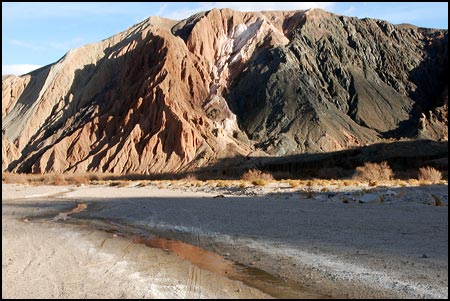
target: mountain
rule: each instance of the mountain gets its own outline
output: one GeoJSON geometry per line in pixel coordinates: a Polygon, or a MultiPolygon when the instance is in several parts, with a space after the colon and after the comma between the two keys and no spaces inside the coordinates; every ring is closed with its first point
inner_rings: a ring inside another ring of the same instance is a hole
{"type": "Polygon", "coordinates": [[[102,41],[71,50],[57,62],[22,76],[2,76],[2,170],[29,173],[99,171],[119,173],[157,173],[193,170],[227,158],[259,156],[283,156],[309,152],[328,152],[402,138],[448,140],[448,30],[428,29],[407,25],[393,25],[385,21],[341,16],[318,9],[304,11],[243,13],[227,9],[213,9],[179,21],[151,17],[125,31],[102,41]]]}

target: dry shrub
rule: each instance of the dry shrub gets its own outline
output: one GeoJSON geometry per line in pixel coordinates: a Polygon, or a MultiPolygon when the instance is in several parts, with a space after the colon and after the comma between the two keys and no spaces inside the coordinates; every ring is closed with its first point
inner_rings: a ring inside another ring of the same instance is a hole
{"type": "Polygon", "coordinates": [[[254,169],[251,169],[243,174],[241,177],[242,180],[252,181],[259,180],[263,180],[270,181],[274,180],[273,176],[269,173],[254,169]]]}
{"type": "Polygon", "coordinates": [[[369,186],[373,187],[374,186],[378,186],[378,182],[376,181],[370,180],[369,182],[369,186]]]}
{"type": "Polygon", "coordinates": [[[437,183],[438,182],[442,179],[442,175],[441,172],[431,167],[422,167],[424,168],[420,168],[419,171],[418,177],[419,181],[428,181],[433,183],[437,183]]]}
{"type": "Polygon", "coordinates": [[[198,179],[195,175],[191,174],[188,174],[187,176],[182,179],[189,182],[199,181],[198,180],[198,179]]]}
{"type": "Polygon", "coordinates": [[[289,183],[288,184],[293,188],[298,188],[296,187],[300,186],[300,182],[295,180],[291,180],[287,182],[289,183]]]}
{"type": "Polygon", "coordinates": [[[409,185],[414,186],[419,185],[419,181],[416,179],[408,179],[407,182],[409,185]]]}
{"type": "Polygon", "coordinates": [[[349,186],[353,183],[352,182],[348,180],[344,180],[343,183],[344,186],[349,186]]]}
{"type": "Polygon", "coordinates": [[[257,180],[253,180],[251,183],[256,186],[266,186],[268,183],[268,181],[263,179],[255,179],[257,180]]]}
{"type": "Polygon", "coordinates": [[[392,179],[393,175],[393,171],[386,162],[376,163],[371,163],[367,162],[362,166],[357,167],[355,174],[353,177],[354,180],[365,181],[379,181],[388,180],[392,179]]]}
{"type": "Polygon", "coordinates": [[[58,186],[67,185],[68,183],[65,179],[63,175],[59,174],[52,174],[47,177],[44,177],[44,183],[58,186]]]}
{"type": "Polygon", "coordinates": [[[28,176],[24,174],[19,174],[7,172],[3,172],[5,173],[2,173],[2,182],[9,184],[27,184],[28,182],[28,176]]]}
{"type": "Polygon", "coordinates": [[[120,188],[121,187],[126,187],[131,185],[132,183],[132,181],[128,180],[118,180],[116,181],[112,181],[109,186],[116,186],[120,188]]]}
{"type": "Polygon", "coordinates": [[[219,180],[218,182],[217,180],[216,187],[221,188],[226,187],[228,186],[226,181],[222,180],[219,180]]]}
{"type": "Polygon", "coordinates": [[[78,174],[73,174],[75,175],[67,176],[66,179],[70,184],[80,185],[85,184],[89,184],[89,180],[87,176],[86,175],[78,174]]]}
{"type": "Polygon", "coordinates": [[[98,174],[94,173],[90,173],[86,175],[88,176],[87,177],[89,181],[97,181],[101,180],[101,178],[98,174]]]}

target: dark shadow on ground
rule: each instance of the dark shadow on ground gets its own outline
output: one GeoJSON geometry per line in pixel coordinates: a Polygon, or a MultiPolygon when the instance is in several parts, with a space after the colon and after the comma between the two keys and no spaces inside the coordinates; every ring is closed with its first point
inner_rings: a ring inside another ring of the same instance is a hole
{"type": "Polygon", "coordinates": [[[4,202],[3,206],[30,208],[40,207],[38,215],[27,217],[31,220],[45,219],[50,220],[60,212],[67,212],[81,202],[88,205],[86,211],[74,214],[66,222],[76,220],[85,222],[106,221],[133,227],[138,230],[181,241],[215,251],[216,242],[228,243],[222,240],[227,237],[231,240],[239,239],[266,240],[277,245],[286,245],[314,251],[316,248],[334,250],[357,250],[361,252],[368,251],[415,258],[427,253],[433,259],[448,260],[448,198],[447,185],[434,185],[425,187],[375,188],[371,193],[376,196],[367,202],[361,189],[347,192],[325,192],[315,191],[310,198],[304,188],[293,192],[282,191],[254,197],[232,196],[226,194],[226,189],[221,190],[226,196],[221,198],[205,197],[160,197],[152,196],[150,190],[148,197],[112,197],[105,199],[85,198],[53,200],[40,199],[20,204],[16,202],[4,202]],[[435,206],[433,194],[438,195],[442,202],[441,206],[435,206]],[[400,200],[395,195],[403,195],[400,200]]]}
{"type": "Polygon", "coordinates": [[[334,179],[343,179],[350,178],[354,175],[356,167],[363,166],[366,162],[377,163],[387,161],[394,173],[394,178],[403,179],[417,178],[419,167],[430,166],[442,172],[444,180],[448,178],[448,141],[414,140],[412,141],[400,141],[388,143],[381,143],[340,151],[325,153],[310,153],[279,157],[266,157],[244,156],[221,159],[214,164],[191,171],[172,173],[165,173],[145,175],[139,174],[116,175],[106,176],[107,179],[116,180],[145,180],[168,179],[182,179],[188,176],[192,175],[201,180],[216,179],[240,179],[243,173],[250,169],[258,169],[272,173],[275,179],[309,179],[313,178],[334,179]]]}

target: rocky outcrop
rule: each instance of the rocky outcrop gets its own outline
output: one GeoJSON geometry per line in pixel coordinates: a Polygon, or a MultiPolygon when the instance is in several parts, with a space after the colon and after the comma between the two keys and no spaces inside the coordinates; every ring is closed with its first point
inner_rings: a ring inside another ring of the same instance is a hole
{"type": "MultiPolygon", "coordinates": [[[[134,172],[142,173],[175,171],[186,166],[197,158],[196,163],[209,160],[208,155],[221,156],[226,152],[234,152],[233,148],[226,149],[217,143],[212,131],[213,126],[201,106],[209,91],[202,62],[189,52],[184,42],[171,34],[170,30],[160,26],[161,19],[151,18],[127,31],[104,41],[71,51],[57,63],[43,68],[23,77],[5,79],[3,83],[3,103],[9,104],[3,118],[3,140],[4,148],[3,165],[14,171],[40,173],[44,172],[108,171],[117,173],[134,172]],[[14,81],[29,81],[23,92],[19,93],[14,81]],[[5,97],[5,93],[9,93],[12,97],[5,97]]],[[[236,151],[247,152],[245,148],[239,150],[236,142],[236,151]]]]}
{"type": "Polygon", "coordinates": [[[436,139],[447,139],[448,85],[448,34],[446,30],[430,30],[407,25],[394,26],[384,21],[339,16],[320,10],[277,12],[245,13],[223,9],[200,13],[179,22],[156,17],[152,17],[111,38],[70,51],[57,62],[20,77],[2,76],[2,168],[10,171],[40,173],[53,172],[104,171],[119,173],[151,173],[174,172],[198,168],[228,157],[258,155],[285,155],[305,152],[330,151],[368,144],[390,138],[421,136],[436,139]]]}
{"type": "MultiPolygon", "coordinates": [[[[257,140],[263,149],[279,155],[299,153],[309,151],[330,151],[368,144],[387,138],[417,137],[420,114],[439,103],[439,98],[445,98],[448,93],[445,89],[448,67],[447,31],[428,30],[406,25],[394,26],[384,21],[369,19],[362,20],[335,15],[321,10],[313,10],[305,13],[305,23],[291,32],[289,44],[267,49],[253,58],[231,85],[228,98],[242,125],[251,138],[257,140]]],[[[444,138],[446,134],[438,130],[429,136],[444,138]]],[[[446,116],[440,120],[445,122],[446,116]]]]}

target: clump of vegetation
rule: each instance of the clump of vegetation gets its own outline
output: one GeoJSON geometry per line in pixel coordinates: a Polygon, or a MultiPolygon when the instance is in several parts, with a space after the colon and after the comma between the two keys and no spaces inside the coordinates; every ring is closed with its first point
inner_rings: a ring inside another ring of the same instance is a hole
{"type": "Polygon", "coordinates": [[[218,182],[217,180],[216,187],[221,188],[226,187],[228,186],[227,182],[223,180],[219,180],[218,182]]]}
{"type": "Polygon", "coordinates": [[[353,177],[354,180],[365,181],[380,181],[391,180],[393,177],[393,172],[389,165],[385,161],[380,163],[370,163],[368,162],[363,165],[365,166],[360,166],[356,168],[356,171],[353,177]]]}
{"type": "Polygon", "coordinates": [[[65,180],[69,183],[72,184],[78,185],[82,185],[89,184],[89,180],[87,176],[83,175],[73,174],[75,175],[66,176],[65,180]]]}
{"type": "Polygon", "coordinates": [[[261,180],[272,181],[274,180],[273,176],[269,173],[254,169],[251,169],[244,173],[241,177],[242,180],[250,181],[261,180]]]}
{"type": "Polygon", "coordinates": [[[251,183],[256,186],[266,186],[268,183],[268,181],[263,179],[255,179],[257,180],[253,180],[251,183]]]}
{"type": "Polygon", "coordinates": [[[240,188],[246,188],[247,186],[246,182],[239,182],[241,183],[237,186],[240,188]]]}
{"type": "Polygon", "coordinates": [[[197,177],[196,176],[192,174],[188,174],[187,176],[182,179],[188,182],[193,182],[198,181],[197,177]]]}
{"type": "Polygon", "coordinates": [[[292,180],[288,181],[288,184],[293,188],[297,188],[300,184],[301,183],[297,180],[292,180]]]}
{"type": "Polygon", "coordinates": [[[94,181],[98,181],[109,176],[108,174],[102,175],[97,174],[88,172],[86,173],[64,174],[58,173],[32,174],[22,174],[6,172],[2,174],[2,182],[7,183],[37,185],[70,185],[72,184],[77,185],[88,184],[94,181]]]}
{"type": "Polygon", "coordinates": [[[67,185],[69,184],[65,179],[63,175],[59,174],[53,174],[55,175],[51,175],[50,179],[49,184],[59,186],[67,185]]]}
{"type": "Polygon", "coordinates": [[[419,171],[418,177],[419,181],[427,181],[433,183],[437,183],[442,179],[442,175],[441,172],[431,167],[422,167],[424,168],[420,168],[419,171]]]}
{"type": "Polygon", "coordinates": [[[347,203],[349,203],[349,201],[348,197],[345,196],[342,200],[342,202],[346,204],[347,203]]]}
{"type": "Polygon", "coordinates": [[[352,182],[348,180],[344,180],[343,183],[344,186],[349,186],[353,183],[352,182]]]}
{"type": "Polygon", "coordinates": [[[8,172],[4,172],[3,174],[2,172],[2,182],[8,184],[26,184],[29,182],[28,179],[27,175],[21,174],[12,173],[8,172]]]}
{"type": "Polygon", "coordinates": [[[372,186],[377,186],[378,184],[378,182],[376,181],[370,180],[369,182],[369,186],[374,187],[372,186]]]}
{"type": "Polygon", "coordinates": [[[114,187],[125,187],[129,185],[130,185],[130,181],[117,180],[109,182],[109,186],[114,187]]]}
{"type": "Polygon", "coordinates": [[[409,185],[414,186],[418,185],[419,183],[420,182],[416,179],[408,179],[407,182],[409,185]]]}

